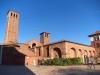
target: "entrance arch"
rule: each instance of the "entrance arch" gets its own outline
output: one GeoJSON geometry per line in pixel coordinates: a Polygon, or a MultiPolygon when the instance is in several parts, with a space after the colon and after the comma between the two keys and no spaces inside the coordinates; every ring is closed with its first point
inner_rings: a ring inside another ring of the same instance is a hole
{"type": "Polygon", "coordinates": [[[54,58],[61,58],[62,57],[61,50],[60,48],[55,48],[53,49],[54,53],[54,58]]]}
{"type": "Polygon", "coordinates": [[[84,62],[86,65],[89,61],[88,53],[87,50],[84,50],[84,62]]]}

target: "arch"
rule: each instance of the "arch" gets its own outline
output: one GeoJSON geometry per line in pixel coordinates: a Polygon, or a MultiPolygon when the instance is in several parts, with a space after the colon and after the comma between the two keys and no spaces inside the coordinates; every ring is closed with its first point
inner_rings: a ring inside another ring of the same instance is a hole
{"type": "Polygon", "coordinates": [[[28,48],[31,48],[29,45],[28,48]]]}
{"type": "Polygon", "coordinates": [[[11,17],[13,15],[11,11],[11,17]]]}
{"type": "Polygon", "coordinates": [[[16,19],[18,17],[17,13],[16,15],[16,19]]]}
{"type": "Polygon", "coordinates": [[[15,13],[14,16],[15,18],[15,13]]]}
{"type": "Polygon", "coordinates": [[[84,63],[87,64],[89,60],[88,55],[88,54],[87,50],[84,50],[84,63]]]}
{"type": "Polygon", "coordinates": [[[54,58],[62,58],[61,49],[56,47],[57,48],[52,49],[54,50],[54,58]]]}
{"type": "Polygon", "coordinates": [[[77,56],[76,51],[76,49],[75,48],[71,48],[70,53],[70,58],[75,58],[77,56]]]}
{"type": "Polygon", "coordinates": [[[84,55],[88,56],[88,54],[87,50],[84,50],[84,55]]]}
{"type": "Polygon", "coordinates": [[[32,48],[36,48],[36,43],[33,43],[32,46],[32,48]]]}
{"type": "Polygon", "coordinates": [[[79,53],[78,55],[81,59],[82,55],[82,50],[80,48],[79,51],[78,50],[79,53]]]}
{"type": "Polygon", "coordinates": [[[39,47],[39,56],[41,56],[41,49],[39,47]]]}
{"type": "Polygon", "coordinates": [[[49,57],[50,56],[49,51],[49,47],[46,48],[47,52],[47,57],[49,57]]]}
{"type": "Polygon", "coordinates": [[[92,56],[92,52],[90,50],[89,52],[89,56],[92,56]]]}

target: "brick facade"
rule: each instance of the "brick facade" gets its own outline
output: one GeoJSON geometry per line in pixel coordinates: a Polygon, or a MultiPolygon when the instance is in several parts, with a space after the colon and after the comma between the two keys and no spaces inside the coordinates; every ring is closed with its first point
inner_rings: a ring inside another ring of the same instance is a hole
{"type": "Polygon", "coordinates": [[[7,24],[5,40],[5,44],[1,45],[0,46],[0,52],[3,52],[0,54],[2,57],[2,64],[17,64],[32,65],[36,65],[41,63],[41,60],[45,59],[62,58],[70,58],[79,57],[81,58],[83,63],[85,63],[85,56],[89,57],[92,56],[96,56],[96,52],[94,46],[93,47],[88,45],[78,43],[64,40],[61,40],[56,42],[50,43],[50,33],[44,32],[43,31],[40,35],[40,41],[38,41],[35,39],[32,40],[27,42],[21,43],[19,43],[16,41],[18,36],[18,22],[19,14],[17,12],[13,11],[9,11],[7,16],[8,16],[7,20],[7,24]],[[14,18],[14,14],[16,15],[14,18]]]}

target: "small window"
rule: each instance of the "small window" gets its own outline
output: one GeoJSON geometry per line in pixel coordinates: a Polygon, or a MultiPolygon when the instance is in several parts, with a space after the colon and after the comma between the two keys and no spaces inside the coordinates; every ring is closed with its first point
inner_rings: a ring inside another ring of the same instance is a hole
{"type": "Polygon", "coordinates": [[[11,15],[12,17],[12,12],[11,15]]]}
{"type": "Polygon", "coordinates": [[[14,16],[15,18],[15,13],[14,16]]]}
{"type": "Polygon", "coordinates": [[[100,57],[100,53],[98,53],[98,57],[100,57]]]}
{"type": "Polygon", "coordinates": [[[16,19],[18,17],[16,14],[16,19]]]}
{"type": "Polygon", "coordinates": [[[31,48],[29,45],[28,48],[31,48]]]}
{"type": "Polygon", "coordinates": [[[94,41],[96,41],[96,37],[94,37],[94,41]]]}
{"type": "Polygon", "coordinates": [[[96,47],[100,47],[99,43],[95,44],[98,46],[96,47]]]}
{"type": "Polygon", "coordinates": [[[49,34],[45,33],[45,37],[48,37],[48,35],[49,34]]]}
{"type": "Polygon", "coordinates": [[[99,40],[99,36],[97,36],[97,40],[99,40]]]}

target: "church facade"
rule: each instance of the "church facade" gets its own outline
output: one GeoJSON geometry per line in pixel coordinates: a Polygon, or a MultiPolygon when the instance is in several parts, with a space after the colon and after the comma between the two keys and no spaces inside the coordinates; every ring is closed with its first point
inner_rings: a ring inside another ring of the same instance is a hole
{"type": "Polygon", "coordinates": [[[7,17],[6,30],[4,44],[0,45],[0,64],[13,64],[17,65],[21,64],[26,65],[35,65],[40,64],[40,61],[48,59],[61,58],[73,58],[77,57],[81,58],[81,59],[84,64],[87,63],[86,58],[91,56],[95,57],[95,56],[99,55],[100,51],[99,48],[99,44],[97,48],[97,44],[94,43],[97,43],[97,40],[100,44],[100,37],[98,37],[98,40],[93,38],[95,37],[93,36],[99,36],[100,33],[99,32],[94,34],[89,35],[89,36],[91,39],[91,45],[87,45],[83,44],[70,41],[64,40],[62,40],[54,42],[51,43],[50,40],[50,33],[46,32],[44,32],[40,33],[40,41],[38,41],[35,39],[31,40],[26,42],[20,43],[17,42],[18,34],[18,29],[19,17],[19,13],[15,11],[10,11],[7,13],[7,17]]]}

